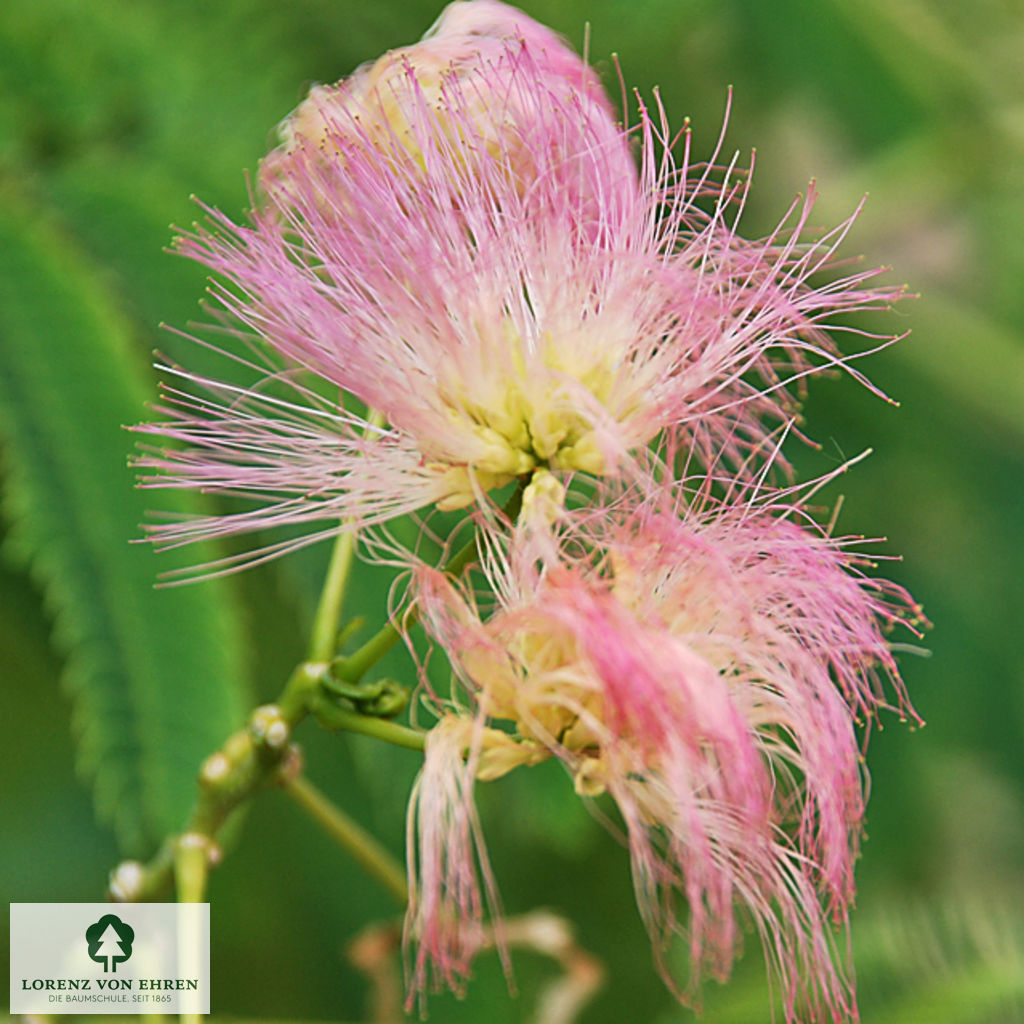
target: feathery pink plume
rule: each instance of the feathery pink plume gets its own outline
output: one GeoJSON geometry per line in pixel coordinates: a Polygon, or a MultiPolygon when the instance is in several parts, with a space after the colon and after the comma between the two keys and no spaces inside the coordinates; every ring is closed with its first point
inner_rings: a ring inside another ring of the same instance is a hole
{"type": "MultiPolygon", "coordinates": [[[[565,514],[557,540],[543,531],[520,528],[506,547],[492,546],[486,564],[500,602],[490,614],[478,612],[468,596],[434,570],[419,570],[419,591],[425,622],[450,656],[477,716],[512,725],[527,757],[539,746],[564,762],[582,796],[609,793],[617,803],[628,838],[640,912],[651,935],[658,967],[675,993],[692,996],[702,974],[727,975],[737,951],[741,920],[752,919],[780,987],[788,1022],[806,1009],[838,1022],[857,1019],[853,985],[844,972],[836,928],[844,928],[854,891],[853,871],[864,814],[864,786],[855,723],[890,703],[912,715],[883,627],[901,620],[912,626],[920,611],[899,586],[863,576],[849,539],[832,539],[809,520],[796,493],[755,490],[728,502],[691,494],[684,501],[667,485],[651,496],[565,514]],[[690,984],[678,984],[668,953],[670,938],[679,931],[689,936],[690,984]]],[[[511,769],[516,757],[505,751],[503,764],[511,769]]]]}
{"type": "Polygon", "coordinates": [[[267,354],[271,387],[233,387],[172,369],[199,397],[168,389],[161,422],[136,428],[172,444],[144,451],[145,485],[195,488],[252,498],[251,511],[154,525],[153,539],[165,546],[287,523],[322,536],[344,519],[366,526],[435,502],[442,508],[486,506],[489,490],[532,472],[630,476],[636,457],[660,431],[668,430],[707,464],[725,459],[738,470],[761,451],[794,402],[790,390],[816,368],[842,366],[864,379],[828,336],[838,314],[884,306],[899,297],[899,289],[871,286],[872,269],[820,283],[853,219],[818,237],[807,229],[813,196],[797,204],[772,236],[756,243],[738,237],[736,224],[748,186],[728,168],[691,165],[688,131],[676,147],[662,111],[642,108],[636,129],[619,129],[592,72],[550,33],[500,3],[455,5],[428,40],[387,57],[338,86],[318,89],[295,114],[282,148],[266,160],[261,176],[264,196],[246,227],[209,208],[209,225],[178,239],[178,250],[217,273],[211,293],[235,331],[257,338],[267,354]],[[374,428],[323,395],[325,383],[383,413],[388,427],[374,428]],[[714,199],[713,213],[701,212],[700,197],[714,199]]]}

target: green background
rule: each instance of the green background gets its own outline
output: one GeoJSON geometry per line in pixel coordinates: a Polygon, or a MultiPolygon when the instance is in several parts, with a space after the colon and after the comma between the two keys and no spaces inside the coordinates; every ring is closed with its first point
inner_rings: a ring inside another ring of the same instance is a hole
{"type": "MultiPolygon", "coordinates": [[[[846,378],[812,382],[806,426],[822,450],[791,452],[806,477],[870,447],[876,453],[841,481],[843,531],[887,537],[884,549],[904,557],[882,568],[910,588],[933,620],[928,658],[901,655],[906,681],[927,728],[913,732],[891,717],[870,744],[872,789],[853,938],[865,1022],[1004,1022],[1024,1019],[1024,590],[1024,347],[1024,8],[1014,0],[721,0],[568,0],[523,5],[579,46],[589,19],[591,58],[617,97],[613,52],[630,88],[659,88],[674,125],[691,116],[697,156],[711,153],[731,84],[735,99],[725,150],[758,151],[744,233],[765,234],[813,177],[823,194],[814,220],[831,226],[871,192],[845,251],[889,266],[919,294],[888,325],[913,334],[863,367],[901,406],[889,407],[846,378]]],[[[95,900],[102,895],[107,870],[126,852],[145,856],[188,807],[193,768],[253,703],[273,697],[299,657],[326,548],[212,585],[153,591],[155,573],[189,561],[128,544],[147,506],[168,507],[168,497],[136,492],[125,460],[133,441],[119,426],[144,419],[156,387],[149,354],[156,347],[200,370],[207,356],[157,327],[198,318],[204,272],[165,251],[172,229],[196,219],[192,193],[238,217],[247,205],[245,174],[273,142],[273,129],[315,81],[333,81],[388,48],[414,41],[439,13],[434,2],[351,3],[340,0],[4,0],[0,7],[0,428],[6,538],[0,563],[1,881],[9,901],[95,900]]],[[[214,1013],[249,1019],[366,1020],[367,984],[343,952],[365,923],[394,915],[387,898],[276,791],[258,798],[212,882],[214,1013]]],[[[633,903],[626,855],[580,807],[558,770],[537,769],[480,790],[490,848],[508,912],[550,906],[575,921],[579,941],[606,964],[607,984],[581,1021],[668,1024],[694,1019],[658,983],[633,903]]],[[[319,733],[311,724],[300,732],[311,778],[400,855],[415,754],[319,733]]],[[[539,985],[557,972],[545,959],[518,955],[519,998],[509,1001],[498,966],[483,957],[466,1001],[436,1000],[435,1021],[529,1021],[539,985]]],[[[770,1019],[754,940],[732,983],[705,991],[705,1018],[713,1024],[770,1019]]],[[[371,572],[361,577],[351,603],[379,618],[387,580],[371,572]]]]}

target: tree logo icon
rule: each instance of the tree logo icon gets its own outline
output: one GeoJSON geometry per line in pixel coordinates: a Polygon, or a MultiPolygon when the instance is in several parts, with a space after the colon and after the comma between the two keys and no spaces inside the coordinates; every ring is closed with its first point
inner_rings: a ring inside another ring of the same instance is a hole
{"type": "Polygon", "coordinates": [[[132,945],[135,935],[134,930],[114,914],[106,914],[87,929],[85,935],[88,945],[88,953],[91,959],[104,965],[104,972],[116,972],[117,964],[127,961],[132,953],[132,945]]]}

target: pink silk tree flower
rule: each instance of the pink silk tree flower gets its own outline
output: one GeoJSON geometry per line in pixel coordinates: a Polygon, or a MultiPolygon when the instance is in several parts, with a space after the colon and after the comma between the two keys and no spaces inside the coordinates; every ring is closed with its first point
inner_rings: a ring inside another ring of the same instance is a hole
{"type": "MultiPolygon", "coordinates": [[[[518,765],[537,763],[549,756],[539,745],[531,750],[524,744],[466,714],[444,714],[427,736],[423,770],[417,780],[409,803],[406,858],[410,884],[404,936],[406,948],[416,947],[408,962],[408,1009],[412,1008],[418,996],[424,1011],[427,989],[445,986],[462,995],[472,962],[485,943],[485,904],[498,907],[497,887],[488,860],[473,795],[474,781],[497,778],[518,765]],[[478,876],[478,867],[485,885],[482,893],[478,876]]],[[[510,973],[506,951],[499,941],[497,949],[510,973]]]]}
{"type": "MultiPolygon", "coordinates": [[[[542,92],[512,88],[513,53],[522,46],[538,64],[548,90],[578,106],[582,120],[599,133],[615,134],[615,115],[597,76],[557,35],[518,10],[496,0],[451,3],[419,43],[391,51],[334,85],[313,87],[308,97],[281,126],[282,146],[264,160],[260,174],[266,189],[288,188],[293,155],[299,150],[319,150],[324,161],[345,157],[333,144],[349,118],[359,118],[362,128],[382,150],[402,146],[418,154],[417,124],[424,103],[434,107],[442,127],[453,81],[461,84],[459,99],[464,108],[448,123],[450,143],[477,143],[477,136],[497,150],[501,148],[500,136],[507,135],[505,146],[514,146],[516,133],[544,113],[538,103],[545,98],[542,92]],[[461,135],[466,119],[473,121],[473,139],[461,135]],[[415,76],[416,90],[409,89],[410,72],[415,76]]],[[[529,153],[521,152],[517,164],[529,159],[529,153]]]]}
{"type": "MultiPolygon", "coordinates": [[[[465,693],[461,715],[466,760],[458,762],[459,787],[426,791],[440,760],[429,748],[416,810],[420,852],[418,890],[431,898],[414,902],[409,934],[420,942],[413,982],[426,984],[425,962],[439,964],[441,976],[466,963],[452,957],[453,901],[444,895],[453,875],[464,885],[472,875],[473,844],[447,845],[445,873],[427,870],[440,857],[438,823],[469,814],[471,771],[486,779],[547,755],[561,760],[582,797],[610,794],[618,809],[629,847],[639,910],[652,939],[657,966],[679,998],[692,997],[703,974],[726,977],[736,954],[744,920],[757,929],[788,1020],[856,1020],[856,1000],[839,947],[854,892],[853,868],[865,811],[862,751],[855,727],[890,705],[914,717],[883,631],[900,620],[913,627],[921,612],[900,586],[864,576],[854,538],[831,538],[807,517],[793,491],[723,502],[699,494],[686,504],[658,497],[595,515],[591,509],[566,514],[558,534],[521,529],[507,546],[493,545],[485,563],[499,600],[483,615],[466,588],[430,568],[419,571],[419,598],[428,630],[445,648],[465,693]],[[679,984],[668,951],[673,934],[688,937],[690,984],[679,984]],[[431,906],[447,906],[447,945],[432,945],[431,906]]],[[[471,931],[479,928],[480,900],[461,893],[471,931]]]]}
{"type": "Polygon", "coordinates": [[[210,224],[178,239],[177,250],[217,272],[211,293],[230,329],[254,343],[250,385],[227,384],[166,367],[183,385],[166,389],[161,422],[136,428],[158,439],[140,459],[147,486],[193,488],[245,497],[254,504],[246,511],[154,525],[151,536],[164,546],[285,524],[307,531],[304,536],[248,556],[255,559],[338,532],[343,521],[366,526],[426,506],[488,508],[488,492],[514,479],[542,473],[550,513],[569,474],[630,475],[634,458],[661,430],[669,430],[707,462],[725,457],[740,468],[760,455],[774,427],[789,415],[792,385],[817,367],[849,366],[828,337],[836,315],[889,305],[901,290],[867,285],[877,271],[866,270],[818,282],[853,220],[813,238],[806,227],[814,196],[797,203],[771,237],[752,243],[738,237],[735,223],[746,191],[729,169],[690,166],[688,131],[678,160],[663,118],[642,108],[636,129],[619,129],[591,71],[547,30],[500,3],[475,1],[451,6],[428,39],[357,73],[347,84],[315,90],[284,129],[285,142],[261,171],[263,194],[247,227],[209,209],[210,224]],[[366,418],[335,396],[341,391],[380,413],[366,418]],[[711,199],[714,213],[701,212],[700,197],[711,199]]]}

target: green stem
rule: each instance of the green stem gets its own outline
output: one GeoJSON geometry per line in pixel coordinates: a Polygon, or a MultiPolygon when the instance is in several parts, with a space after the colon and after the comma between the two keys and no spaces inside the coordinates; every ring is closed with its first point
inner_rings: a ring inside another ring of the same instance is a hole
{"type": "MultiPolygon", "coordinates": [[[[195,832],[187,832],[179,837],[175,845],[174,868],[177,901],[181,903],[199,903],[205,900],[211,840],[208,836],[195,832]]],[[[179,1024],[202,1024],[202,1014],[183,1012],[179,1016],[179,1024]]],[[[190,936],[184,935],[178,939],[184,946],[179,952],[187,956],[195,952],[190,936]]]]}
{"type": "Polygon", "coordinates": [[[291,730],[305,717],[309,710],[310,701],[319,688],[321,675],[327,666],[324,662],[308,661],[300,664],[293,672],[276,704],[291,730]]]}
{"type": "Polygon", "coordinates": [[[408,892],[404,870],[380,842],[329,800],[303,776],[297,776],[284,782],[285,790],[324,830],[346,850],[359,865],[380,882],[404,909],[408,901],[408,892]]]}
{"type": "MultiPolygon", "coordinates": [[[[323,661],[331,659],[336,653],[337,638],[343,604],[355,551],[356,530],[352,519],[345,519],[342,524],[343,532],[337,537],[312,628],[309,655],[310,661],[323,661]]],[[[381,413],[374,411],[367,417],[367,425],[363,433],[364,439],[384,425],[385,420],[381,413]]]]}
{"type": "Polygon", "coordinates": [[[345,593],[355,551],[355,535],[350,527],[337,537],[333,550],[325,583],[314,619],[309,649],[309,658],[313,661],[328,661],[336,652],[337,637],[345,593]]]}
{"type": "Polygon", "coordinates": [[[187,832],[177,840],[174,859],[174,872],[177,896],[177,902],[188,903],[199,903],[204,901],[208,871],[209,845],[209,837],[193,832],[187,832]]]}
{"type": "MultiPolygon", "coordinates": [[[[351,655],[338,658],[331,663],[332,671],[348,682],[355,683],[359,681],[366,671],[380,660],[395,646],[402,636],[401,631],[389,621],[374,636],[351,655]]],[[[418,616],[413,608],[404,615],[404,622],[408,628],[415,623],[418,616]]]]}
{"type": "MultiPolygon", "coordinates": [[[[346,681],[355,683],[375,664],[397,644],[404,632],[415,625],[419,618],[419,611],[416,604],[401,610],[396,617],[402,624],[401,630],[392,622],[388,622],[371,638],[350,656],[338,658],[332,664],[332,670],[346,681]]],[[[479,553],[476,534],[450,558],[443,568],[444,572],[452,576],[459,576],[479,553]]],[[[520,480],[516,489],[502,510],[513,523],[519,514],[526,482],[520,480]]]]}
{"type": "MultiPolygon", "coordinates": [[[[121,900],[159,899],[175,881],[180,902],[202,902],[205,892],[210,852],[215,849],[216,837],[231,813],[252,798],[257,791],[275,780],[288,784],[287,758],[293,729],[312,711],[323,726],[366,735],[408,749],[424,751],[427,733],[388,720],[342,708],[322,690],[323,673],[329,668],[340,679],[354,684],[399,641],[403,632],[390,622],[350,657],[334,658],[340,616],[355,549],[355,532],[348,528],[337,540],[315,618],[310,646],[311,658],[296,667],[276,704],[257,708],[246,727],[228,738],[222,748],[205,761],[200,773],[200,791],[183,835],[168,838],[149,864],[125,862],[112,873],[110,895],[121,900]]],[[[443,571],[458,577],[479,553],[475,536],[448,560],[443,571]]],[[[526,482],[522,479],[502,512],[513,521],[517,518],[526,482]]],[[[399,612],[397,619],[406,631],[418,620],[418,608],[412,604],[399,612]]],[[[376,412],[370,418],[367,433],[384,422],[376,412]]]]}
{"type": "Polygon", "coordinates": [[[397,746],[422,752],[425,748],[426,732],[396,723],[392,721],[363,714],[339,706],[328,698],[317,695],[311,699],[311,710],[323,727],[334,730],[343,730],[368,736],[397,746]]]}

